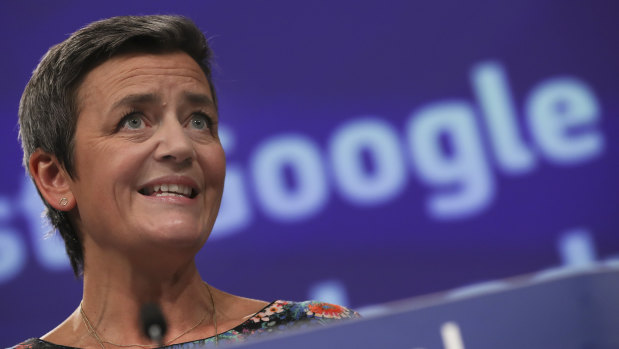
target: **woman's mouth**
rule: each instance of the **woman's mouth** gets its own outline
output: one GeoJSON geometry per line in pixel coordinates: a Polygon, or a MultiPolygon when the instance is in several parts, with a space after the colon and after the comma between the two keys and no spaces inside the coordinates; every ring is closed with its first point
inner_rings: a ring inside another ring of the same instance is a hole
{"type": "Polygon", "coordinates": [[[146,196],[158,196],[156,197],[171,196],[193,198],[197,195],[197,191],[189,186],[180,184],[163,184],[159,185],[148,186],[138,190],[139,193],[146,196]]]}

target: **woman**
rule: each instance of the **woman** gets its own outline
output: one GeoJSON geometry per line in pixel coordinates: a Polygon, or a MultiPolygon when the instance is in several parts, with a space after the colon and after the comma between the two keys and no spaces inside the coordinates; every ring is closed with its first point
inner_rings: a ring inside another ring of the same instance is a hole
{"type": "Polygon", "coordinates": [[[172,16],[144,16],[140,17],[115,17],[90,24],[50,50],[39,64],[25,90],[20,105],[20,135],[24,151],[24,163],[47,207],[47,215],[64,239],[74,272],[83,276],[83,298],[78,308],[60,325],[40,338],[29,339],[16,348],[75,348],[152,347],[158,346],[142,335],[138,313],[145,303],[156,303],[167,321],[167,330],[158,345],[181,347],[244,340],[249,337],[290,327],[359,316],[346,308],[318,302],[267,302],[231,295],[210,286],[199,275],[193,258],[207,239],[215,221],[221,199],[225,173],[225,157],[217,132],[218,118],[216,97],[211,79],[210,60],[211,54],[203,35],[189,19],[172,16]]]}

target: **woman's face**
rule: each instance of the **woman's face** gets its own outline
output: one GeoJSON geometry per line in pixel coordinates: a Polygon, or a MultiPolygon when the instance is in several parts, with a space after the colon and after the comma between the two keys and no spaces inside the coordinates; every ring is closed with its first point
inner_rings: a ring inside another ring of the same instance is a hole
{"type": "Polygon", "coordinates": [[[91,243],[100,248],[111,248],[121,251],[137,251],[154,248],[198,250],[206,240],[212,228],[220,205],[225,173],[225,156],[217,134],[218,117],[206,77],[198,65],[185,53],[137,54],[117,56],[105,62],[87,74],[78,91],[78,117],[75,136],[75,163],[76,177],[70,184],[78,208],[72,213],[86,244],[91,243]]]}

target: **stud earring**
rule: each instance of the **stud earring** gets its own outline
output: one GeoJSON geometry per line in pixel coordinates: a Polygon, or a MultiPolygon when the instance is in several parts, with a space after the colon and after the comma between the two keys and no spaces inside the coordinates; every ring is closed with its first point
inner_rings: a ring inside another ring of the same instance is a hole
{"type": "Polygon", "coordinates": [[[63,206],[67,206],[68,202],[68,199],[64,197],[62,197],[59,202],[60,205],[63,206]]]}

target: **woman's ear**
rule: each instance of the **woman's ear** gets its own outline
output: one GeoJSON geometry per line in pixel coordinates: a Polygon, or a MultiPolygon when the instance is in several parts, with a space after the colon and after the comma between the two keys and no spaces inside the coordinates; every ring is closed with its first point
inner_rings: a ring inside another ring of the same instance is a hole
{"type": "Polygon", "coordinates": [[[64,211],[69,211],[75,207],[76,203],[70,186],[71,180],[68,174],[55,156],[37,148],[30,157],[29,162],[29,170],[39,191],[47,203],[57,210],[64,211]]]}

